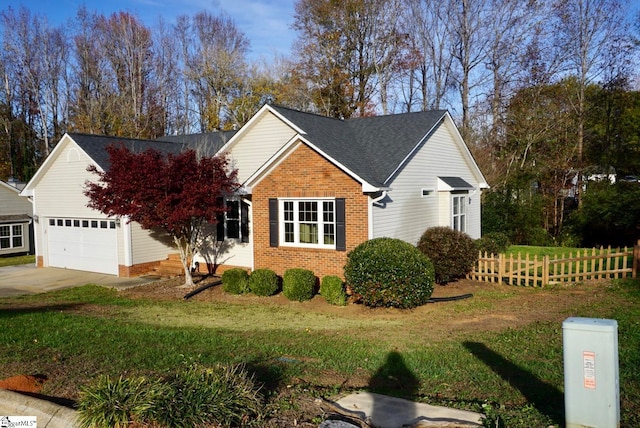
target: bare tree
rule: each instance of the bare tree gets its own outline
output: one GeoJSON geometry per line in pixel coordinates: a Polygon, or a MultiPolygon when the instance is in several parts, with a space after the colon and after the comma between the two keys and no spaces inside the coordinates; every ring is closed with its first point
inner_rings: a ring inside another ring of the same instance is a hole
{"type": "Polygon", "coordinates": [[[406,24],[411,41],[417,56],[420,60],[415,62],[413,73],[408,78],[417,80],[420,94],[420,110],[440,109],[444,103],[445,97],[452,88],[453,34],[450,27],[447,2],[436,2],[425,0],[405,0],[407,4],[406,12],[406,24]]]}
{"type": "Polygon", "coordinates": [[[486,77],[483,72],[478,66],[482,64],[486,57],[486,49],[489,41],[486,29],[488,20],[488,0],[450,0],[448,5],[450,13],[450,24],[454,34],[453,43],[453,55],[456,66],[453,76],[459,90],[462,113],[461,132],[465,139],[471,135],[470,119],[471,97],[472,90],[482,85],[486,77]]]}
{"type": "Polygon", "coordinates": [[[185,67],[185,73],[191,84],[200,117],[200,132],[205,132],[232,126],[227,120],[227,110],[232,100],[239,95],[239,88],[246,72],[246,65],[245,58],[249,45],[248,39],[236,26],[230,18],[213,16],[206,12],[202,12],[195,15],[189,26],[185,25],[189,21],[184,19],[180,20],[186,60],[185,67]],[[190,39],[193,43],[193,49],[187,49],[187,27],[191,33],[190,39]]]}
{"type": "MultiPolygon", "coordinates": [[[[618,0],[576,0],[568,2],[560,0],[554,3],[555,22],[554,29],[558,44],[566,54],[565,59],[568,69],[577,79],[577,91],[574,109],[577,119],[576,155],[575,159],[578,178],[578,189],[582,184],[582,176],[584,145],[584,131],[586,116],[586,103],[585,99],[586,89],[589,84],[602,77],[610,58],[611,49],[617,42],[626,38],[628,28],[624,23],[624,11],[618,0]]],[[[619,54],[624,55],[628,53],[621,48],[619,54]]],[[[582,200],[579,192],[578,201],[582,200]]]]}

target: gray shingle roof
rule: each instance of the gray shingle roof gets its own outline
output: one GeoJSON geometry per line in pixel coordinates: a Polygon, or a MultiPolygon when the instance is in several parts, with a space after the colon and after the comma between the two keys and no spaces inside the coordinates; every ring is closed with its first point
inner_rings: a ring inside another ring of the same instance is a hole
{"type": "Polygon", "coordinates": [[[228,132],[215,132],[203,134],[182,135],[161,137],[157,140],[148,140],[96,135],[79,133],[69,133],[69,135],[100,167],[106,170],[109,168],[109,156],[106,148],[111,145],[122,145],[132,151],[138,153],[146,151],[148,149],[154,149],[166,154],[176,154],[188,149],[194,149],[198,154],[206,156],[213,156],[228,140],[237,131],[230,131],[228,132]]]}
{"type": "Polygon", "coordinates": [[[459,177],[445,177],[439,176],[438,178],[450,187],[456,190],[473,189],[473,186],[463,179],[459,177]]]}
{"type": "Polygon", "coordinates": [[[271,106],[281,115],[296,125],[306,133],[305,138],[320,150],[353,172],[367,182],[375,186],[383,187],[393,173],[432,129],[444,118],[446,111],[440,110],[359,118],[344,121],[308,113],[304,113],[279,106],[271,106]]]}
{"type": "Polygon", "coordinates": [[[214,156],[237,131],[223,131],[221,132],[215,132],[184,135],[165,136],[157,139],[159,141],[170,142],[183,144],[201,154],[207,156],[214,156]]]}
{"type": "Polygon", "coordinates": [[[109,168],[109,156],[106,148],[111,145],[122,145],[133,152],[140,153],[150,149],[154,149],[166,154],[170,153],[175,154],[179,153],[184,149],[184,145],[180,143],[164,142],[158,141],[96,135],[77,133],[69,133],[68,135],[102,168],[106,170],[109,168]]]}
{"type": "MultiPolygon", "coordinates": [[[[447,111],[441,110],[359,118],[344,121],[315,114],[303,112],[279,106],[271,105],[272,108],[303,131],[304,137],[319,150],[373,186],[384,187],[389,178],[422,141],[432,129],[443,120],[447,111]]],[[[113,144],[121,144],[133,151],[140,152],[153,148],[163,153],[178,153],[190,147],[202,155],[213,156],[232,137],[235,131],[188,135],[166,136],[156,140],[145,140],[74,133],[69,134],[87,153],[96,162],[104,169],[109,169],[109,160],[106,147],[113,144]]]]}

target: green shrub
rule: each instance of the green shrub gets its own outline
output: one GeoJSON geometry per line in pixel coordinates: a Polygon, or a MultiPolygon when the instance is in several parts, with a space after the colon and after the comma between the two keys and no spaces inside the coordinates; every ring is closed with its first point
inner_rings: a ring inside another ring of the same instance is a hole
{"type": "Polygon", "coordinates": [[[249,275],[247,271],[243,269],[239,268],[234,268],[223,272],[222,276],[223,290],[226,292],[233,294],[241,294],[249,292],[249,275]]]}
{"type": "Polygon", "coordinates": [[[436,281],[441,284],[463,277],[471,270],[478,257],[478,251],[472,238],[468,235],[462,232],[456,231],[448,227],[434,227],[426,230],[421,237],[418,243],[418,249],[432,261],[434,266],[436,281]]]}
{"type": "Polygon", "coordinates": [[[100,376],[94,384],[81,390],[78,407],[80,426],[85,427],[127,427],[134,422],[145,422],[152,418],[153,411],[160,397],[164,395],[165,390],[159,382],[153,382],[143,377],[129,378],[120,377],[114,380],[108,376],[100,376]]]}
{"type": "Polygon", "coordinates": [[[270,296],[276,294],[279,290],[279,279],[275,272],[269,269],[256,269],[249,275],[249,287],[250,291],[259,296],[270,296]]]}
{"type": "Polygon", "coordinates": [[[483,254],[485,253],[497,255],[498,254],[504,253],[511,244],[508,237],[505,233],[499,232],[492,232],[484,235],[479,239],[475,241],[476,249],[483,254]]]}
{"type": "Polygon", "coordinates": [[[109,377],[100,377],[94,385],[83,390],[79,402],[80,425],[87,428],[139,426],[163,426],[181,428],[188,428],[196,426],[242,426],[261,417],[263,409],[263,401],[259,387],[242,366],[220,366],[208,368],[193,364],[178,370],[162,379],[152,380],[143,377],[110,379],[109,377]]]}
{"type": "Polygon", "coordinates": [[[347,297],[345,287],[343,282],[341,278],[337,276],[324,276],[321,282],[320,289],[320,294],[329,304],[342,306],[346,305],[347,301],[347,297]]]}
{"type": "Polygon", "coordinates": [[[262,414],[262,398],[259,391],[260,389],[242,366],[219,366],[212,368],[202,367],[194,364],[186,367],[167,377],[165,381],[170,387],[158,406],[158,412],[155,416],[155,421],[162,426],[177,427],[214,426],[242,426],[247,420],[254,420],[262,414]]]}
{"type": "Polygon", "coordinates": [[[282,291],[283,293],[289,300],[302,301],[310,300],[314,296],[315,292],[317,279],[312,271],[304,269],[294,268],[285,271],[283,276],[282,291]]]}
{"type": "Polygon", "coordinates": [[[389,238],[377,238],[364,242],[349,253],[345,270],[346,281],[356,295],[360,297],[365,305],[376,307],[412,308],[426,303],[430,297],[433,290],[434,274],[432,262],[413,246],[401,240],[389,238]]]}

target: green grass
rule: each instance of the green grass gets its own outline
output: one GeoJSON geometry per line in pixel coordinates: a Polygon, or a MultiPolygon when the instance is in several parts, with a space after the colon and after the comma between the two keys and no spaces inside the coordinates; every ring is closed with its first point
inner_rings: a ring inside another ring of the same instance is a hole
{"type": "MultiPolygon", "coordinates": [[[[568,293],[560,287],[543,290],[518,290],[505,286],[504,291],[478,291],[473,299],[430,306],[419,316],[413,311],[375,311],[360,317],[348,316],[349,307],[336,311],[308,311],[303,304],[271,305],[267,297],[250,304],[226,304],[201,302],[134,300],[122,297],[115,291],[92,285],[45,294],[0,299],[0,376],[42,373],[50,376],[43,393],[77,400],[77,389],[101,375],[132,376],[168,372],[189,360],[206,365],[242,363],[273,391],[301,383],[299,394],[323,395],[345,391],[349,385],[438,404],[485,412],[492,427],[498,418],[507,427],[558,426],[563,424],[562,403],[563,380],[561,323],[556,320],[534,322],[520,328],[441,334],[435,327],[463,316],[469,318],[488,316],[501,305],[519,305],[518,297],[541,295],[540,305],[522,306],[521,311],[540,311],[545,303],[543,293],[568,293]]],[[[598,299],[589,303],[578,297],[566,306],[566,315],[617,319],[619,326],[620,376],[623,426],[640,426],[640,289],[640,282],[626,280],[598,290],[598,299]]]]}
{"type": "Polygon", "coordinates": [[[19,256],[14,256],[0,257],[0,267],[11,266],[15,265],[28,264],[35,264],[35,255],[21,255],[19,256]]]}

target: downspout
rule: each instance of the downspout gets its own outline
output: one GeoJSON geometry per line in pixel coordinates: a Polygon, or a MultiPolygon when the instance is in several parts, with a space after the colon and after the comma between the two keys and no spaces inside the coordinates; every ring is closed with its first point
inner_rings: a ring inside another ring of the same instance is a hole
{"type": "Polygon", "coordinates": [[[368,212],[368,239],[373,239],[373,232],[374,228],[373,221],[373,208],[374,204],[378,203],[386,197],[388,192],[387,190],[383,190],[381,195],[375,198],[370,197],[370,202],[368,212]]]}
{"type": "Polygon", "coordinates": [[[120,222],[120,226],[122,229],[123,234],[124,254],[124,263],[125,267],[129,267],[133,266],[133,258],[131,224],[126,217],[122,217],[120,222]]]}

